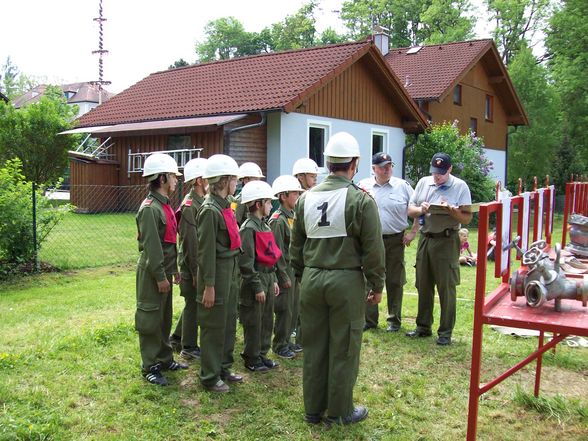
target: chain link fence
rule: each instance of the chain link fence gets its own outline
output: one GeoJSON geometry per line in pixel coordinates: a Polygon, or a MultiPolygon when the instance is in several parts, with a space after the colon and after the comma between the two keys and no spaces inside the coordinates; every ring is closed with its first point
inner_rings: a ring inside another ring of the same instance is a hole
{"type": "MultiPolygon", "coordinates": [[[[53,207],[59,207],[64,210],[63,217],[52,229],[42,242],[38,244],[38,260],[41,265],[54,267],[62,270],[135,263],[138,257],[137,236],[135,216],[142,201],[148,193],[146,185],[127,186],[80,185],[70,187],[69,191],[60,191],[48,192],[45,196],[51,199],[53,207]]],[[[179,207],[184,190],[181,186],[171,196],[173,208],[179,207]]]]}

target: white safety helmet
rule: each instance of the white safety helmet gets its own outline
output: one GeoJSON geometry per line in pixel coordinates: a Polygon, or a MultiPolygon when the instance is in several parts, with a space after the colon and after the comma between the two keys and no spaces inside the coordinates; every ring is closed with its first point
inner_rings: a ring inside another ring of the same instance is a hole
{"type": "Polygon", "coordinates": [[[177,176],[183,175],[178,171],[178,167],[176,162],[173,157],[167,154],[161,153],[153,153],[145,159],[143,167],[143,177],[155,177],[161,174],[169,173],[173,173],[177,176]]]}
{"type": "Polygon", "coordinates": [[[276,196],[281,193],[294,191],[303,192],[303,190],[298,179],[293,176],[289,175],[282,175],[275,179],[272,185],[272,190],[276,196]]]}
{"type": "Polygon", "coordinates": [[[246,203],[257,200],[266,199],[277,199],[274,197],[274,193],[271,186],[267,183],[263,181],[251,181],[243,186],[241,193],[241,203],[246,203]]]}
{"type": "Polygon", "coordinates": [[[292,175],[296,176],[296,175],[304,173],[319,174],[319,168],[315,161],[309,158],[301,158],[296,161],[293,166],[292,175]]]}
{"type": "Polygon", "coordinates": [[[197,178],[202,177],[205,171],[207,160],[206,158],[194,158],[185,164],[184,169],[184,181],[189,182],[197,178]]]}
{"type": "Polygon", "coordinates": [[[357,140],[350,134],[346,132],[338,132],[330,138],[324,151],[324,155],[327,161],[337,163],[349,162],[351,159],[360,157],[360,149],[357,140]]]}
{"type": "Polygon", "coordinates": [[[238,176],[240,180],[241,179],[246,177],[263,178],[265,177],[262,172],[261,168],[256,164],[252,162],[244,162],[239,168],[239,172],[238,176]]]}
{"type": "Polygon", "coordinates": [[[204,173],[202,177],[208,179],[216,177],[227,176],[238,176],[239,172],[239,168],[235,160],[229,156],[222,154],[216,154],[208,158],[205,168],[204,173]]]}

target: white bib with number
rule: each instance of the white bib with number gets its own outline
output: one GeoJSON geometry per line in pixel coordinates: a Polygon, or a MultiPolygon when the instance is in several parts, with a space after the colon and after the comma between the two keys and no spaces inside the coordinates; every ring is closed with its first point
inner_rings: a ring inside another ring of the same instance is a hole
{"type": "Polygon", "coordinates": [[[324,191],[308,192],[305,197],[304,212],[304,220],[307,237],[313,239],[339,237],[347,236],[345,220],[345,209],[348,187],[330,191],[324,191]]]}

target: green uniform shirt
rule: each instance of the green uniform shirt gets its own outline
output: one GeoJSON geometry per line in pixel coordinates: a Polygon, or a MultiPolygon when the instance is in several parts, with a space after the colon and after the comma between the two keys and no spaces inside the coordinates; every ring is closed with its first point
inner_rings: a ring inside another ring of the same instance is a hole
{"type": "Polygon", "coordinates": [[[375,292],[382,292],[384,284],[385,264],[385,256],[378,210],[375,202],[367,193],[360,189],[350,180],[330,173],[323,182],[300,196],[294,210],[295,216],[290,247],[291,262],[297,277],[302,275],[304,267],[311,267],[323,269],[361,269],[375,292]],[[324,209],[323,217],[317,225],[305,225],[305,200],[315,192],[327,192],[346,188],[347,192],[344,204],[343,216],[329,217],[329,210],[326,204],[310,208],[319,212],[324,209]],[[309,228],[322,227],[321,223],[331,224],[343,222],[344,236],[338,237],[312,238],[307,237],[309,228]]]}
{"type": "MultiPolygon", "coordinates": [[[[239,266],[243,284],[255,294],[265,290],[265,285],[260,278],[259,273],[261,269],[264,273],[273,272],[273,268],[260,265],[256,261],[256,253],[255,232],[267,232],[271,231],[268,225],[262,220],[253,215],[249,214],[246,220],[240,228],[240,232],[243,252],[239,258],[239,266]]],[[[266,293],[266,295],[271,295],[274,293],[266,293]]]]}
{"type": "Polygon", "coordinates": [[[289,282],[291,282],[287,272],[290,265],[290,257],[289,250],[291,239],[291,229],[293,224],[294,212],[281,206],[270,216],[269,225],[274,235],[278,248],[282,251],[282,255],[276,264],[277,268],[277,275],[280,286],[283,286],[289,282]]]}
{"type": "Polygon", "coordinates": [[[216,267],[218,258],[229,258],[238,256],[240,249],[230,250],[230,239],[225,221],[222,214],[222,210],[230,207],[230,203],[228,199],[222,198],[213,194],[209,194],[205,198],[197,217],[198,255],[198,266],[203,278],[204,285],[209,286],[215,286],[216,267]]]}
{"type": "Polygon", "coordinates": [[[166,228],[166,217],[162,205],[171,203],[168,198],[152,190],[147,197],[142,203],[136,216],[136,222],[138,234],[138,245],[140,254],[139,259],[139,265],[145,267],[149,273],[156,281],[161,282],[171,275],[177,273],[177,266],[176,259],[177,255],[176,244],[164,242],[163,239],[166,228]]]}
{"type": "Polygon", "coordinates": [[[178,226],[179,238],[179,254],[178,259],[180,270],[182,277],[191,279],[197,277],[198,263],[197,259],[198,253],[198,246],[197,227],[196,222],[198,211],[204,201],[204,197],[199,196],[193,190],[184,197],[181,207],[181,218],[178,226]]]}

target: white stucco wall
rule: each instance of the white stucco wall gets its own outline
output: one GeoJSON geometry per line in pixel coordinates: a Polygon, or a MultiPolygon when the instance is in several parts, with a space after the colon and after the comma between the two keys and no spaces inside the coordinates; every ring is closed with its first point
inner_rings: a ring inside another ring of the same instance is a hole
{"type": "MultiPolygon", "coordinates": [[[[268,114],[268,132],[267,161],[268,167],[267,180],[270,184],[278,176],[282,174],[291,174],[294,162],[298,159],[309,155],[308,137],[308,128],[310,123],[319,123],[329,127],[327,138],[340,131],[346,131],[353,135],[359,142],[361,151],[361,157],[359,171],[354,179],[356,182],[370,175],[372,150],[372,135],[374,131],[386,134],[385,138],[388,144],[384,146],[384,151],[390,154],[394,162],[399,166],[402,162],[402,150],[405,145],[405,133],[401,128],[382,126],[377,125],[296,113],[276,113],[268,114]]],[[[319,176],[319,180],[325,177],[327,170],[323,169],[323,174],[319,176]]]]}
{"type": "Polygon", "coordinates": [[[484,152],[487,158],[493,162],[493,168],[490,172],[490,177],[496,181],[500,181],[504,185],[506,182],[505,170],[506,164],[506,152],[502,150],[495,150],[487,148],[484,148],[484,152]]]}

